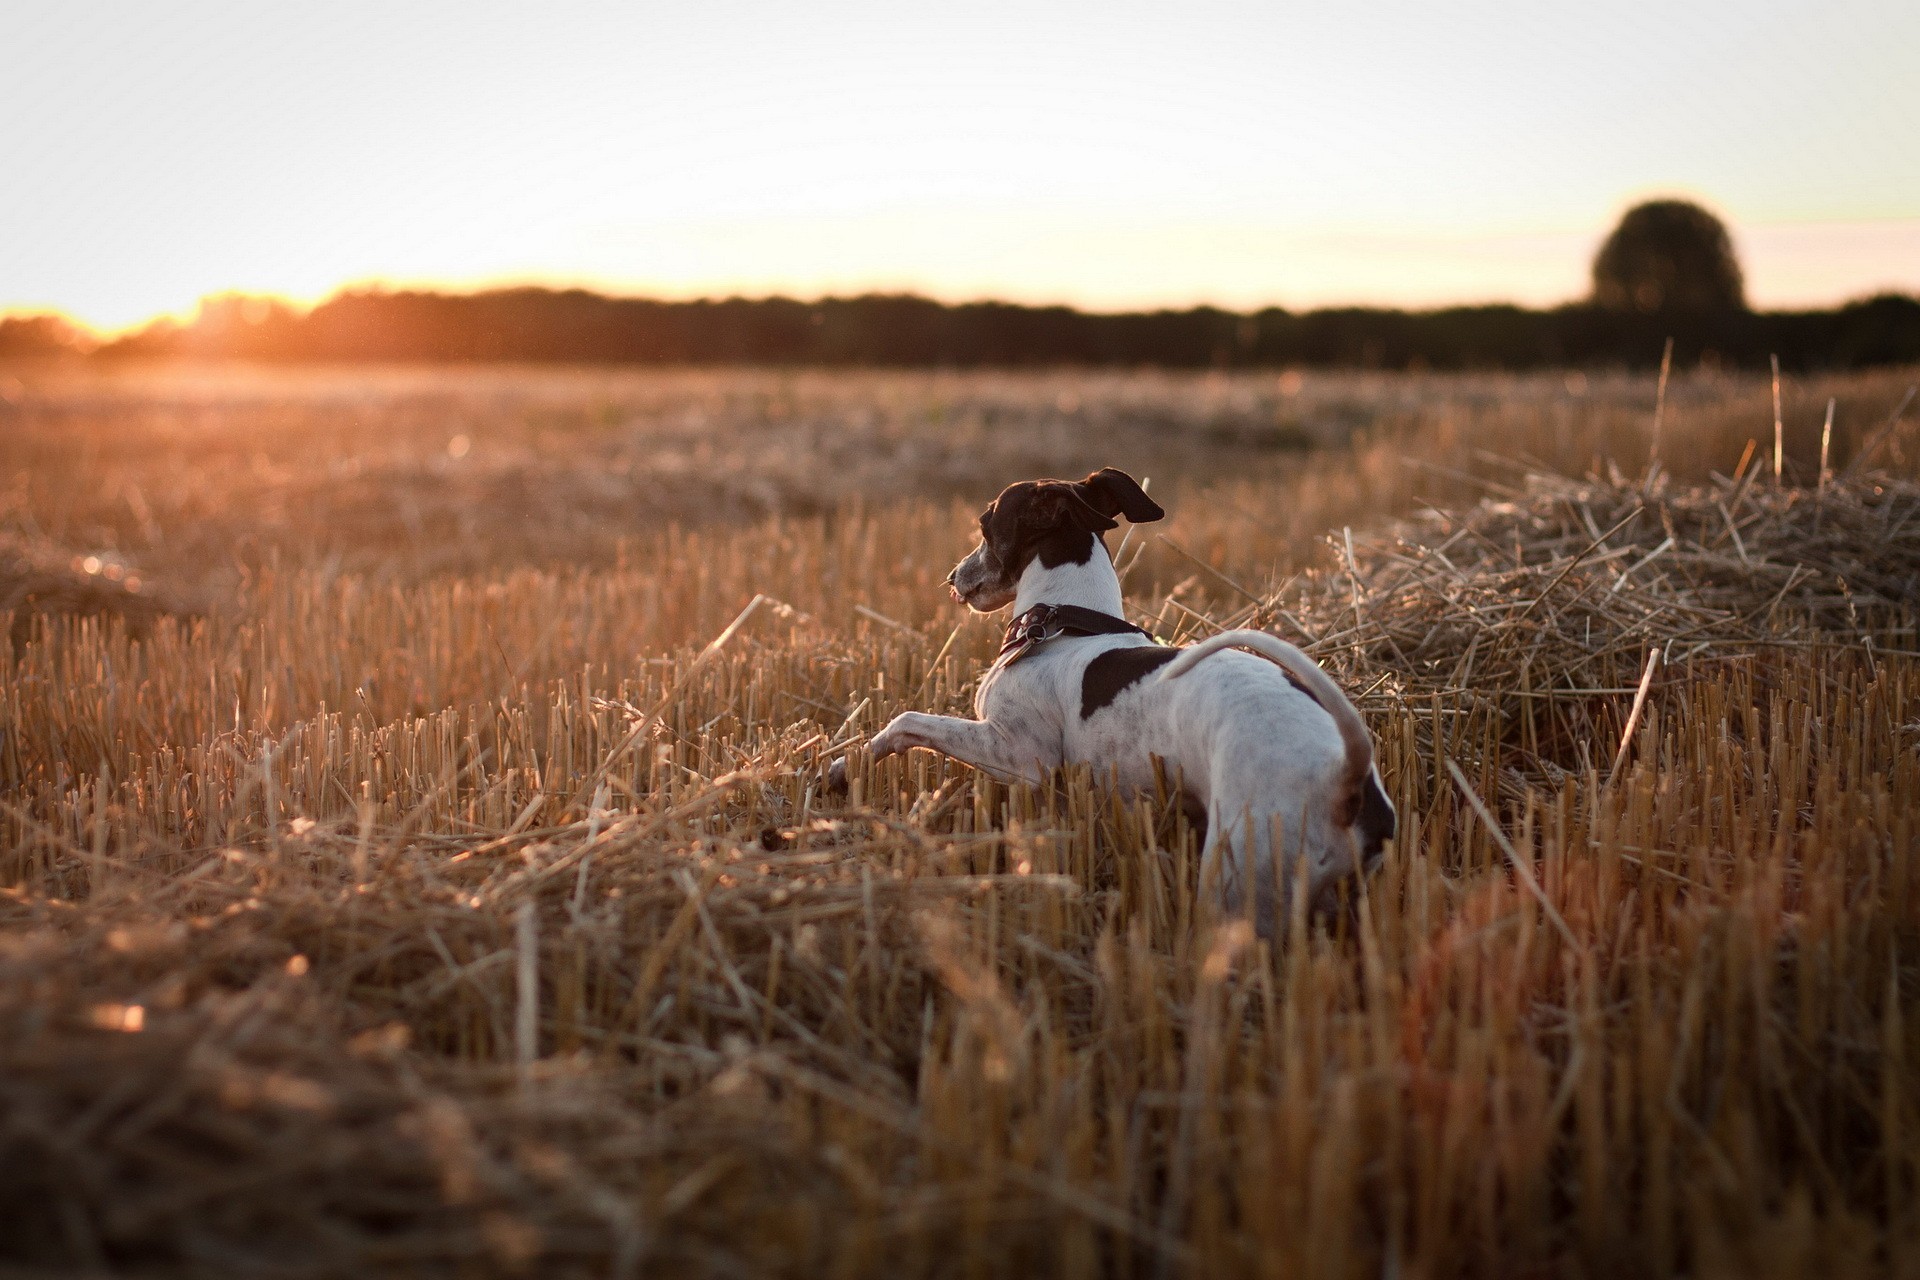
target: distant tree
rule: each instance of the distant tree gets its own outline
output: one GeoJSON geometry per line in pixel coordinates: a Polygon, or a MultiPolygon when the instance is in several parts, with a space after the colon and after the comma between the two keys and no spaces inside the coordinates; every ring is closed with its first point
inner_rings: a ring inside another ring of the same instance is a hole
{"type": "Polygon", "coordinates": [[[1594,303],[1606,309],[1654,314],[1720,314],[1745,311],[1742,274],[1722,221],[1696,204],[1680,200],[1658,200],[1638,205],[1626,213],[1596,255],[1592,269],[1594,303]]]}
{"type": "Polygon", "coordinates": [[[59,316],[37,314],[0,317],[0,356],[40,356],[82,354],[91,350],[96,344],[89,335],[59,316]]]}

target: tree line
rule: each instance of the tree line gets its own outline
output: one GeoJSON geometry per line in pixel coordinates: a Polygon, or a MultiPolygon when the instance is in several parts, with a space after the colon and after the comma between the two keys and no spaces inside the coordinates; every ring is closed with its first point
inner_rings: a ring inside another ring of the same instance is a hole
{"type": "MultiPolygon", "coordinates": [[[[1890,293],[1827,310],[1754,312],[1745,305],[1742,275],[1720,220],[1690,202],[1663,200],[1630,209],[1594,257],[1592,294],[1583,302],[1542,310],[1509,305],[1465,306],[1426,311],[1356,308],[1238,313],[1210,307],[1114,314],[996,302],[947,304],[912,295],[869,295],[809,302],[779,297],[674,302],[529,287],[460,294],[369,289],[344,292],[305,312],[271,300],[236,296],[210,299],[190,323],[159,322],[92,350],[98,359],[191,357],[286,361],[570,362],[620,364],[769,364],[950,367],[1149,366],[1222,369],[1297,366],[1446,370],[1657,364],[1669,338],[1679,362],[1758,368],[1774,356],[1791,369],[1838,369],[1920,362],[1920,299],[1890,293]]],[[[82,349],[82,334],[44,316],[0,322],[0,355],[82,349]]]]}
{"type": "MultiPolygon", "coordinates": [[[[1417,312],[1362,308],[1237,313],[1211,308],[1114,315],[992,302],[950,305],[915,296],[669,302],[520,287],[472,294],[365,291],[343,293],[305,312],[251,297],[211,299],[189,324],[159,323],[97,347],[93,359],[189,357],[278,361],[571,362],[621,364],[773,364],[961,367],[1144,366],[1221,369],[1295,366],[1443,370],[1656,364],[1669,337],[1678,362],[1759,368],[1774,354],[1790,369],[1841,369],[1920,361],[1920,300],[1891,294],[1824,311],[1651,314],[1581,304],[1542,310],[1495,304],[1417,312]]],[[[0,322],[0,355],[76,350],[78,334],[29,319],[0,322]]]]}

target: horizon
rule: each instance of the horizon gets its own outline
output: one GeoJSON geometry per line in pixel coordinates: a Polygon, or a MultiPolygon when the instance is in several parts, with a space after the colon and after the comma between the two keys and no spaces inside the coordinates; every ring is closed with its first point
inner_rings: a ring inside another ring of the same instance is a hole
{"type": "MultiPolygon", "coordinates": [[[[586,293],[617,302],[633,301],[669,305],[788,302],[803,306],[877,298],[911,298],[952,309],[980,306],[1007,306],[1037,310],[1062,308],[1085,315],[1108,316],[1214,311],[1249,316],[1271,311],[1303,316],[1318,312],[1377,311],[1412,315],[1499,308],[1541,312],[1589,303],[1585,295],[1529,302],[1507,298],[1466,298],[1409,304],[1372,301],[1328,301],[1293,307],[1271,302],[1237,306],[1207,300],[1094,307],[1066,301],[981,294],[945,298],[908,287],[875,287],[816,292],[735,290],[677,293],[620,291],[594,282],[507,279],[467,285],[432,282],[353,281],[311,300],[235,290],[206,294],[179,311],[162,313],[110,330],[51,307],[0,307],[0,321],[50,318],[67,325],[89,342],[103,346],[167,325],[188,329],[201,321],[207,311],[223,304],[264,302],[301,318],[336,300],[352,296],[392,296],[410,294],[459,298],[518,292],[586,293]]],[[[1833,311],[1885,297],[1920,298],[1920,289],[1879,288],[1821,303],[1776,306],[1748,305],[1755,314],[1833,311]]]]}
{"type": "Polygon", "coordinates": [[[1599,15],[1396,3],[1359,16],[1213,4],[1171,24],[1146,7],[984,8],[962,15],[843,4],[799,14],[745,4],[692,13],[587,5],[546,12],[353,6],[306,14],[213,3],[156,11],[98,3],[1,17],[0,107],[35,126],[0,138],[0,162],[33,197],[0,209],[0,314],[57,314],[103,338],[194,312],[202,299],[238,293],[308,307],[348,289],[582,288],[617,297],[844,297],[877,292],[1113,311],[1564,304],[1585,296],[1592,253],[1627,206],[1658,195],[1698,200],[1728,223],[1756,310],[1816,309],[1881,292],[1920,294],[1920,168],[1906,159],[1920,124],[1920,84],[1899,72],[1898,51],[1920,43],[1920,11],[1775,3],[1728,18],[1713,4],[1624,6],[1599,15]]]}

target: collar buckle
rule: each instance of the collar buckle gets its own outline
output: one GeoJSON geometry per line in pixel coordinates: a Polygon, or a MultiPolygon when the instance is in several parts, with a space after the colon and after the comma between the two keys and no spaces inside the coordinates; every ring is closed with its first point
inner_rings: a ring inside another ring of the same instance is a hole
{"type": "Polygon", "coordinates": [[[1058,637],[1065,629],[1059,623],[1057,609],[1053,605],[1041,604],[1029,610],[1016,624],[1018,628],[1014,638],[1018,644],[1032,646],[1058,637]]]}

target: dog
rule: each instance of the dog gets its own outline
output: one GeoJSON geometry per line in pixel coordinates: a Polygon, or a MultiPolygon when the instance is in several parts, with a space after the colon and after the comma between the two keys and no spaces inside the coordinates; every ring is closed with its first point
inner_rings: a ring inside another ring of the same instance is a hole
{"type": "Polygon", "coordinates": [[[1366,725],[1339,687],[1298,647],[1260,631],[1232,630],[1187,648],[1167,647],[1124,619],[1121,585],[1103,535],[1124,519],[1136,524],[1160,520],[1165,513],[1128,474],[1108,467],[1075,482],[1046,479],[1006,487],[979,517],[980,542],[946,579],[952,596],[980,614],[1014,608],[1000,656],[977,686],[974,720],[905,711],[869,742],[874,760],[926,747],[1007,782],[1039,783],[1062,764],[1084,763],[1126,795],[1153,794],[1160,780],[1177,780],[1182,806],[1205,823],[1201,882],[1213,884],[1223,910],[1252,913],[1257,931],[1269,938],[1303,860],[1309,901],[1323,904],[1344,874],[1372,871],[1396,828],[1396,814],[1382,787],[1366,725]]]}

